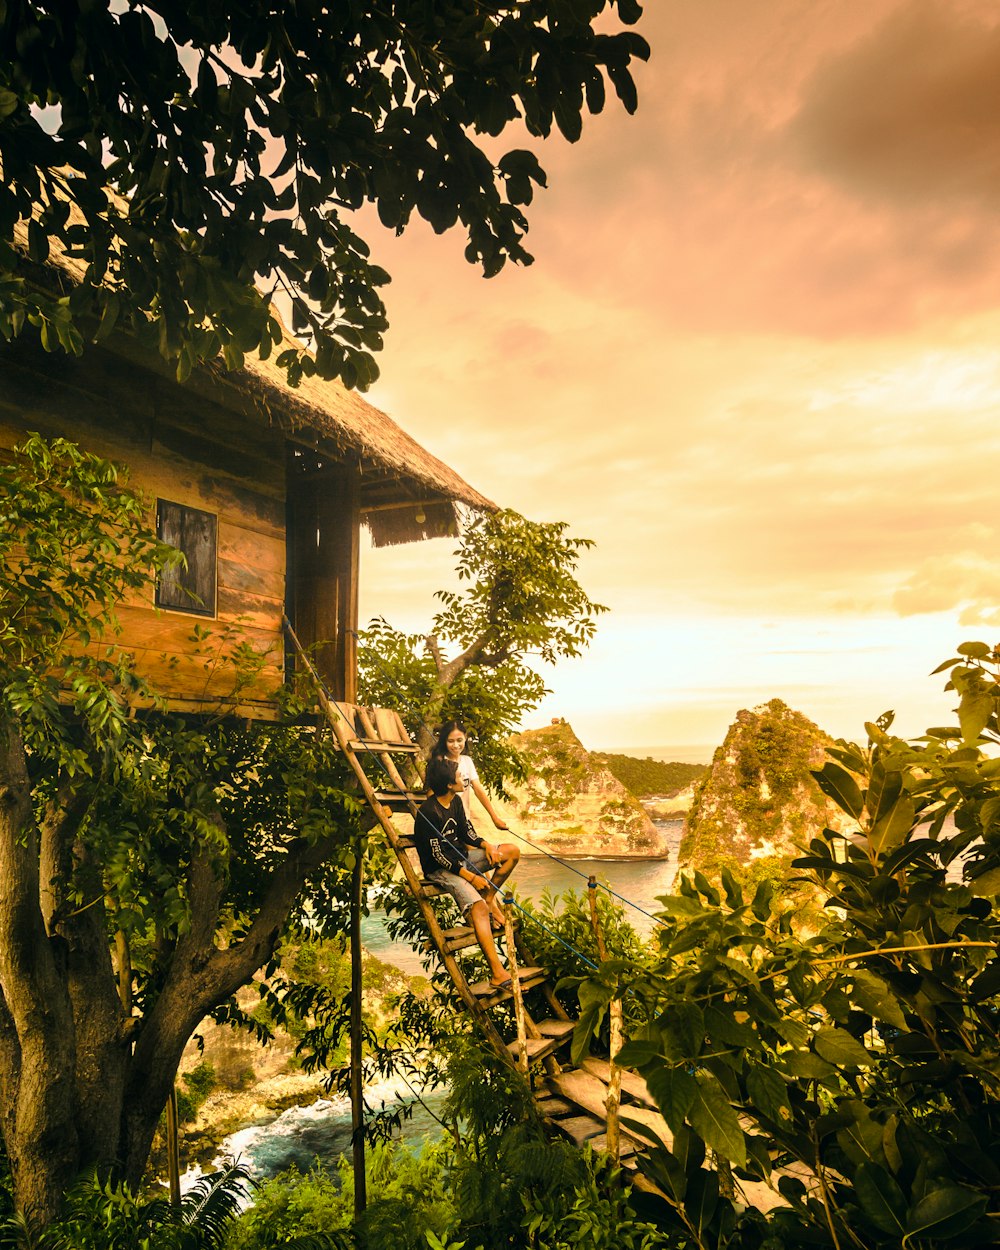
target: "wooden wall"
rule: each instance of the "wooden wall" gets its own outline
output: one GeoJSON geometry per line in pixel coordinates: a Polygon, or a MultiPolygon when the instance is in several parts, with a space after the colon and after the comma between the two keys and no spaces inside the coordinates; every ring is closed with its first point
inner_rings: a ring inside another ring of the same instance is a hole
{"type": "Polygon", "coordinates": [[[150,524],[157,496],[218,515],[217,617],[153,609],[153,586],[137,600],[123,604],[120,615],[125,630],[117,642],[136,654],[139,667],[175,708],[196,711],[213,707],[233,693],[232,673],[220,660],[226,631],[267,657],[261,677],[239,697],[240,714],[267,715],[270,709],[268,695],[282,679],[284,651],[281,620],[285,593],[285,438],[260,415],[241,414],[105,350],[90,347],[82,360],[44,353],[25,337],[14,344],[0,344],[0,449],[11,447],[29,432],[70,438],[88,450],[130,466],[132,485],[150,497],[150,524]],[[199,645],[191,639],[195,625],[211,632],[199,645]]]}

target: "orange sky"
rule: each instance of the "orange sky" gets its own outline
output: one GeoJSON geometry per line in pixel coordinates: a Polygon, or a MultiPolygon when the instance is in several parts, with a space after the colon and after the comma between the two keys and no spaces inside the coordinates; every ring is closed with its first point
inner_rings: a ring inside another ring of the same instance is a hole
{"type": "MultiPolygon", "coordinates": [[[[533,265],[485,282],[462,258],[462,238],[416,226],[401,239],[375,239],[376,257],[395,277],[387,292],[391,328],[372,399],[488,496],[539,520],[564,520],[599,544],[581,568],[587,592],[611,608],[587,657],[547,672],[554,693],[529,724],[563,714],[591,748],[718,743],[737,710],[779,695],[839,737],[863,734],[863,721],[895,707],[900,731],[911,735],[946,719],[951,702],[928,672],[965,637],[994,641],[1000,627],[997,485],[1000,424],[1000,9],[966,0],[651,0],[640,28],[652,47],[634,119],[615,109],[590,122],[577,146],[555,138],[539,151],[551,184],[531,208],[533,265]]],[[[403,628],[421,628],[433,612],[432,590],[449,582],[451,541],[364,554],[362,619],[378,611],[403,628]]]]}

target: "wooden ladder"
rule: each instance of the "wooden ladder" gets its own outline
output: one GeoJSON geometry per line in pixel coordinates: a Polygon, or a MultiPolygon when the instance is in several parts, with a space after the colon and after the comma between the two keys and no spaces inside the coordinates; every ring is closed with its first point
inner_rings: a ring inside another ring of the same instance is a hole
{"type": "Polygon", "coordinates": [[[475,932],[468,926],[442,929],[429,900],[447,892],[422,879],[408,852],[416,844],[412,834],[399,833],[391,819],[394,811],[414,818],[425,794],[417,762],[419,750],[396,711],[333,701],[289,624],[285,625],[297,656],[313,682],[321,710],[399,864],[408,887],[418,906],[429,937],[426,949],[434,949],[476,1026],[502,1060],[524,1068],[541,1060],[550,1076],[561,1071],[553,1053],[570,1039],[574,1024],[556,997],[545,969],[536,965],[519,931],[514,932],[516,958],[509,959],[513,986],[500,991],[487,979],[470,985],[455,954],[476,944],[475,932]],[[519,1007],[522,992],[537,989],[551,1013],[536,1021],[527,1010],[517,1012],[523,1036],[506,1044],[490,1014],[492,1007],[515,998],[519,1007]],[[366,756],[375,761],[387,784],[376,787],[360,763],[366,756]]]}

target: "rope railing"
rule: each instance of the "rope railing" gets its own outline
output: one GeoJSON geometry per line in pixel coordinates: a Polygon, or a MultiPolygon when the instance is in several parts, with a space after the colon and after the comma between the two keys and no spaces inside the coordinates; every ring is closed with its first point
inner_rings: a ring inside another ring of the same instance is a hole
{"type": "MultiPolygon", "coordinates": [[[[517,831],[508,826],[506,830],[521,842],[547,858],[587,881],[589,886],[590,874],[582,871],[569,862],[554,854],[517,831]]],[[[597,887],[650,920],[654,925],[665,927],[664,922],[632,900],[614,890],[604,882],[598,882],[597,887]]],[[[398,701],[417,723],[430,732],[431,729],[413,704],[404,697],[400,697],[397,692],[398,701]]],[[[375,654],[374,660],[385,676],[391,677],[391,674],[375,654]]],[[[357,639],[359,634],[353,630],[349,632],[357,639]]]]}

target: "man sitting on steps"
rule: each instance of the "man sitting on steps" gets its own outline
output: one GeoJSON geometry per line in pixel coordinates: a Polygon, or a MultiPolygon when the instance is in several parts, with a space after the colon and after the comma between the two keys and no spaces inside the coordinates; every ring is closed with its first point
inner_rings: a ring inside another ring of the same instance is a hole
{"type": "Polygon", "coordinates": [[[425,879],[449,891],[470,924],[489,966],[491,984],[498,989],[510,989],[511,979],[500,961],[492,932],[503,928],[504,920],[497,893],[518,862],[519,849],[511,844],[493,845],[477,835],[469,822],[460,796],[464,788],[463,779],[458,775],[455,760],[434,757],[428,763],[425,781],[431,796],[419,807],[414,824],[415,842],[425,879]]]}

